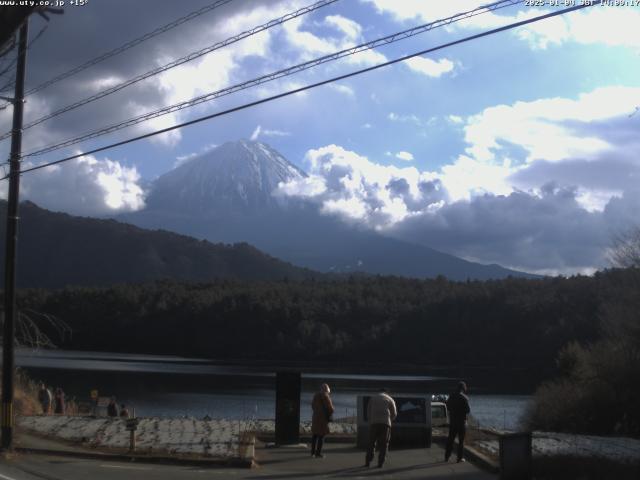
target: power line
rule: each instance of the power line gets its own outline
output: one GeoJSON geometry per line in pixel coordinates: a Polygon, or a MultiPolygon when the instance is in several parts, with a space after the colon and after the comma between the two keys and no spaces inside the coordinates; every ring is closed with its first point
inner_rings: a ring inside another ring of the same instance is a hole
{"type": "Polygon", "coordinates": [[[16,45],[16,37],[17,36],[13,35],[10,40],[8,40],[2,45],[0,47],[3,51],[0,51],[0,58],[4,57],[6,55],[14,49],[16,45]]]}
{"type": "MultiPolygon", "coordinates": [[[[217,1],[196,11],[192,12],[187,15],[143,35],[97,57],[88,61],[41,84],[25,92],[25,96],[35,93],[76,74],[88,68],[123,52],[143,42],[208,12],[225,4],[229,3],[234,0],[217,0],[217,1]]],[[[6,104],[1,107],[7,107],[10,104],[6,104]]]]}
{"type": "MultiPolygon", "coordinates": [[[[27,51],[31,49],[33,45],[37,42],[48,28],[49,24],[47,22],[40,30],[27,46],[27,51]]],[[[16,56],[12,61],[0,74],[3,75],[15,65],[17,61],[18,57],[16,56]]],[[[8,83],[1,87],[0,86],[0,91],[3,91],[14,86],[15,84],[15,79],[11,79],[8,83]]],[[[1,110],[12,104],[8,103],[0,106],[0,110],[1,110]]],[[[0,141],[4,139],[3,137],[0,141]]]]}
{"type": "MultiPolygon", "coordinates": [[[[40,39],[47,29],[48,29],[49,23],[46,23],[28,44],[26,50],[27,48],[27,51],[31,49],[34,44],[40,39]]],[[[16,56],[12,62],[12,64],[16,64],[18,57],[16,54],[16,56]]]]}
{"type": "MultiPolygon", "coordinates": [[[[0,72],[0,77],[1,77],[10,72],[10,71],[15,65],[17,61],[17,57],[15,57],[15,58],[8,62],[7,63],[6,67],[1,71],[0,72]]],[[[13,86],[14,80],[13,80],[8,84],[6,85],[10,86],[13,86]]]]}
{"type": "MultiPolygon", "coordinates": [[[[26,48],[27,51],[31,49],[31,48],[41,37],[47,29],[49,24],[47,22],[40,30],[36,35],[28,44],[26,48]]],[[[18,55],[16,54],[15,58],[9,63],[5,69],[0,72],[0,76],[2,76],[11,70],[18,61],[18,55]]],[[[15,85],[15,79],[10,79],[7,83],[0,87],[0,92],[7,90],[15,85]]],[[[12,103],[7,103],[0,106],[1,111],[12,103]]],[[[9,136],[11,136],[11,132],[9,132],[9,136]]],[[[3,137],[0,141],[4,140],[3,137]]]]}
{"type": "MultiPolygon", "coordinates": [[[[0,92],[3,92],[7,90],[12,86],[16,83],[15,82],[14,80],[10,80],[9,82],[0,87],[0,92]]],[[[5,107],[3,106],[0,110],[1,110],[5,107]]],[[[9,105],[11,105],[10,103],[9,105]]]]}
{"type": "MultiPolygon", "coordinates": [[[[25,130],[50,119],[80,107],[114,93],[134,84],[178,66],[230,45],[250,36],[252,36],[268,29],[336,2],[337,0],[320,0],[313,4],[302,8],[278,18],[273,19],[268,22],[195,52],[189,54],[162,66],[156,68],[99,92],[89,97],[66,106],[30,122],[23,126],[24,131],[25,130]]],[[[0,137],[0,140],[8,137],[11,132],[7,132],[0,137]]]]}
{"type": "MultiPolygon", "coordinates": [[[[4,76],[6,73],[10,71],[17,61],[17,56],[10,60],[4,59],[3,58],[3,62],[6,66],[0,71],[0,77],[4,76]]],[[[5,51],[5,55],[11,52],[7,51],[6,53],[5,51]]]]}
{"type": "Polygon", "coordinates": [[[229,3],[234,0],[217,0],[211,4],[190,13],[126,43],[97,57],[90,60],[39,85],[27,91],[25,95],[29,95],[42,90],[60,81],[76,74],[86,69],[138,45],[143,42],[183,24],[215,9],[229,3]]]}
{"type": "Polygon", "coordinates": [[[307,70],[319,65],[381,46],[389,44],[471,17],[517,4],[523,0],[501,0],[466,12],[415,27],[324,56],[247,81],[193,98],[189,100],[161,108],[118,123],[89,132],[84,133],[74,138],[48,146],[24,155],[25,157],[40,155],[69,146],[144,122],[148,120],[187,108],[228,95],[303,71],[307,70]]]}
{"type": "MultiPolygon", "coordinates": [[[[83,156],[93,154],[178,129],[255,106],[292,95],[331,83],[369,72],[413,58],[456,45],[464,43],[501,32],[585,8],[594,5],[589,3],[582,4],[510,24],[440,45],[369,67],[288,91],[245,104],[169,127],[84,152],[22,170],[23,174],[66,162],[83,156]]],[[[0,180],[8,179],[7,175],[0,180]]]]}

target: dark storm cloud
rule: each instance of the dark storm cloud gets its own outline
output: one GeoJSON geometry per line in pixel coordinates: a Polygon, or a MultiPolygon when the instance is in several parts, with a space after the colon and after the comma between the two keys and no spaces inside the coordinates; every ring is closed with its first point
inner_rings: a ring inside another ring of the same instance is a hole
{"type": "Polygon", "coordinates": [[[446,205],[436,212],[406,219],[389,232],[393,235],[406,240],[419,242],[441,250],[488,263],[494,262],[531,271],[552,272],[574,272],[607,265],[605,249],[609,246],[613,235],[628,227],[637,217],[636,211],[640,211],[640,195],[636,192],[629,192],[620,198],[613,198],[602,212],[588,212],[577,202],[575,189],[558,187],[554,184],[545,184],[539,196],[524,192],[515,192],[507,196],[486,195],[475,198],[469,202],[461,201],[446,205]]]}
{"type": "Polygon", "coordinates": [[[531,189],[551,180],[563,184],[579,185],[584,188],[617,191],[632,189],[640,183],[640,156],[635,163],[623,158],[617,154],[594,160],[582,160],[578,159],[562,162],[555,162],[537,161],[533,162],[525,169],[518,171],[508,178],[517,187],[524,189],[531,189]]]}
{"type": "Polygon", "coordinates": [[[441,201],[446,201],[448,197],[446,190],[439,179],[427,181],[420,181],[417,185],[420,195],[415,197],[411,192],[409,183],[406,178],[394,178],[388,182],[387,187],[392,198],[396,197],[402,199],[409,212],[419,212],[427,208],[431,205],[441,201]]]}
{"type": "MultiPolygon", "coordinates": [[[[84,7],[67,7],[63,16],[52,17],[47,30],[28,52],[27,89],[68,70],[143,34],[209,4],[213,0],[191,0],[187,2],[104,0],[94,0],[84,7]]],[[[242,11],[277,2],[267,0],[251,2],[234,1],[186,23],[88,69],[30,97],[25,110],[26,122],[93,94],[106,87],[95,84],[98,80],[113,79],[114,83],[128,79],[188,53],[205,47],[230,36],[225,27],[225,20],[242,11]]],[[[146,80],[124,90],[46,122],[42,127],[35,127],[24,135],[27,146],[41,144],[43,137],[47,141],[72,136],[83,131],[126,119],[138,113],[157,108],[166,104],[167,94],[156,81],[146,80]]],[[[35,15],[31,21],[31,36],[35,35],[46,22],[35,15]]],[[[9,128],[9,115],[0,115],[3,131],[9,128]]]]}

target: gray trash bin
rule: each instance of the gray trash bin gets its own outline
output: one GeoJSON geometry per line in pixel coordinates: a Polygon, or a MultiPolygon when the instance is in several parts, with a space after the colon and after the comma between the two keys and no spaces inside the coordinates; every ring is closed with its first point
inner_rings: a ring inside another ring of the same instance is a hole
{"type": "Polygon", "coordinates": [[[527,480],[531,479],[532,449],[532,434],[529,432],[502,434],[499,438],[500,466],[500,480],[527,480]]]}

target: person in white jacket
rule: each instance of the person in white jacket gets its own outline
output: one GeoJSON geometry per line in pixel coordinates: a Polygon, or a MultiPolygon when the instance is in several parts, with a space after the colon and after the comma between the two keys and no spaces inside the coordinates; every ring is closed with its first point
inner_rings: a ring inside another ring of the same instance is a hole
{"type": "Polygon", "coordinates": [[[392,421],[397,417],[397,410],[395,402],[388,394],[385,389],[381,389],[377,395],[372,396],[369,400],[367,408],[367,416],[369,423],[369,441],[366,455],[365,466],[369,467],[374,455],[374,449],[376,445],[379,452],[378,461],[378,468],[382,467],[384,463],[388,447],[392,421]]]}

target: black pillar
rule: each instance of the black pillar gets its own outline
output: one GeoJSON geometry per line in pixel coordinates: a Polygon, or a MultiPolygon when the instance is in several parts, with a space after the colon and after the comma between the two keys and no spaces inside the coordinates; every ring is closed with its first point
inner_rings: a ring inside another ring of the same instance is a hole
{"type": "Polygon", "coordinates": [[[300,442],[299,430],[300,426],[300,405],[301,383],[301,372],[276,372],[276,409],[275,432],[275,440],[277,445],[296,444],[300,442]]]}

